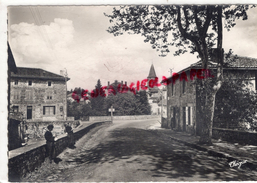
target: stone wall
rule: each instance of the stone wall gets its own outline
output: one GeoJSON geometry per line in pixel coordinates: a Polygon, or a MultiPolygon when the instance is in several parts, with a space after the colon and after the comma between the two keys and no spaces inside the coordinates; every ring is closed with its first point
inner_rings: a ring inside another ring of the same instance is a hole
{"type": "MultiPolygon", "coordinates": [[[[19,181],[21,177],[24,177],[27,173],[32,172],[35,168],[40,166],[45,160],[46,156],[45,157],[46,149],[46,145],[45,141],[41,141],[37,143],[30,146],[27,146],[16,149],[9,152],[9,160],[8,167],[9,171],[8,173],[9,181],[19,181]]],[[[109,124],[112,122],[97,122],[88,126],[74,130],[74,136],[76,140],[77,140],[83,136],[87,133],[93,128],[99,125],[105,124],[109,124]]],[[[57,155],[59,154],[67,147],[68,141],[66,134],[62,135],[62,137],[61,135],[55,143],[56,148],[55,150],[57,155]]]]}
{"type": "MultiPolygon", "coordinates": [[[[147,119],[156,118],[161,116],[155,115],[134,115],[132,116],[113,116],[113,120],[132,120],[147,119]]],[[[90,116],[89,119],[89,121],[109,121],[111,120],[111,116],[90,116]]]]}
{"type": "Polygon", "coordinates": [[[219,139],[230,142],[234,143],[238,143],[244,145],[248,144],[249,145],[257,145],[257,133],[251,132],[241,131],[229,129],[219,128],[213,128],[212,133],[213,133],[212,136],[214,139],[219,139]]]}
{"type": "Polygon", "coordinates": [[[44,133],[46,132],[47,128],[48,125],[53,124],[54,126],[54,128],[52,132],[54,135],[59,136],[59,135],[64,134],[64,124],[68,124],[68,123],[73,127],[71,128],[75,128],[79,125],[76,124],[79,124],[79,121],[51,121],[45,122],[45,121],[43,122],[27,122],[26,124],[27,126],[26,135],[28,138],[29,139],[37,139],[44,138],[44,133]]]}
{"type": "Polygon", "coordinates": [[[180,79],[176,80],[175,84],[170,83],[167,87],[167,120],[161,125],[165,128],[171,128],[175,129],[179,131],[183,131],[183,130],[187,131],[189,130],[191,134],[191,131],[192,127],[195,127],[194,123],[196,123],[196,117],[195,113],[196,109],[196,91],[195,82],[196,78],[192,82],[190,79],[190,73],[186,72],[188,80],[189,81],[180,81],[180,79]],[[183,107],[188,107],[192,108],[192,118],[191,125],[187,125],[183,124],[183,107]],[[183,84],[184,86],[184,93],[183,90],[183,84]]]}
{"type": "Polygon", "coordinates": [[[48,80],[30,79],[13,79],[12,77],[11,82],[10,102],[11,106],[18,106],[18,110],[23,113],[23,117],[29,121],[33,122],[38,121],[48,121],[61,120],[65,120],[66,116],[66,104],[65,106],[66,88],[65,81],[51,81],[51,86],[48,86],[48,80]],[[49,115],[43,114],[43,109],[47,106],[51,106],[55,107],[55,115],[49,115]],[[32,119],[27,119],[27,108],[28,106],[32,107],[32,119]],[[28,80],[32,80],[32,85],[28,87],[28,80]],[[14,83],[15,80],[18,80],[18,84],[16,86],[14,83]]]}

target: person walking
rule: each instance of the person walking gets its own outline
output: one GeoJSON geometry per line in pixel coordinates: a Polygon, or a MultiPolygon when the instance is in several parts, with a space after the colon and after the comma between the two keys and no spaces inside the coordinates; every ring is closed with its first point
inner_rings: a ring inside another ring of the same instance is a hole
{"type": "Polygon", "coordinates": [[[50,163],[52,163],[52,159],[53,161],[55,157],[55,146],[54,142],[55,142],[54,138],[55,138],[52,133],[52,131],[54,127],[53,125],[48,125],[47,128],[48,130],[46,131],[44,136],[45,136],[47,148],[46,149],[46,156],[49,156],[50,163]]]}
{"type": "Polygon", "coordinates": [[[75,144],[73,131],[71,126],[68,124],[69,125],[65,125],[65,132],[67,133],[68,141],[68,147],[70,148],[74,148],[75,146],[74,147],[75,144]]]}

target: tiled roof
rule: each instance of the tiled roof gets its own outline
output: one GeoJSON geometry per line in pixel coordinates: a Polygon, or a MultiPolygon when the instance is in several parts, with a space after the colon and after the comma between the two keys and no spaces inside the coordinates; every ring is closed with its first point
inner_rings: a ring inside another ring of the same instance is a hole
{"type": "MultiPolygon", "coordinates": [[[[244,57],[232,55],[229,59],[224,58],[224,66],[225,70],[227,68],[257,68],[257,60],[256,58],[244,57]]],[[[201,67],[201,61],[199,61],[196,63],[191,65],[191,67],[201,67]]],[[[209,63],[209,67],[215,67],[216,65],[216,63],[210,61],[209,63]]]]}
{"type": "MultiPolygon", "coordinates": [[[[257,59],[255,58],[245,57],[233,55],[228,59],[226,57],[226,53],[224,56],[224,64],[223,69],[235,69],[233,70],[241,69],[248,70],[246,69],[253,70],[257,70],[257,59]]],[[[183,71],[187,71],[194,68],[194,69],[198,69],[202,68],[202,62],[200,61],[197,62],[175,73],[181,74],[183,71]]],[[[214,68],[216,67],[216,63],[211,61],[208,62],[208,67],[210,68],[214,68]]],[[[172,78],[173,77],[169,77],[168,79],[172,78]]]]}
{"type": "MultiPolygon", "coordinates": [[[[65,80],[65,77],[60,75],[49,72],[39,68],[29,68],[21,67],[17,67],[17,73],[11,73],[11,77],[20,78],[29,78],[46,79],[50,79],[61,80],[65,80]]],[[[69,80],[69,79],[70,78],[66,79],[69,80]]]]}
{"type": "MultiPolygon", "coordinates": [[[[257,59],[255,58],[245,57],[232,55],[229,59],[226,59],[226,54],[224,60],[224,64],[223,68],[226,69],[256,69],[257,71],[257,59]]],[[[190,66],[183,69],[176,73],[182,73],[180,72],[185,71],[194,68],[202,68],[201,64],[203,63],[200,61],[197,62],[191,65],[190,66]]],[[[208,67],[210,68],[214,68],[216,67],[216,63],[211,61],[208,62],[208,67]]]]}
{"type": "Polygon", "coordinates": [[[149,74],[147,78],[153,78],[157,77],[155,71],[153,64],[152,64],[150,69],[149,74]]]}

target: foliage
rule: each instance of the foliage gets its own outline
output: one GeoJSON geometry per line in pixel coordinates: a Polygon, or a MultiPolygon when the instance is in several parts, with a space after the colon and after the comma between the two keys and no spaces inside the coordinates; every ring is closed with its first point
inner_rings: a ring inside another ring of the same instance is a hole
{"type": "MultiPolygon", "coordinates": [[[[250,130],[257,130],[256,122],[257,118],[256,114],[257,108],[257,94],[249,89],[249,86],[254,85],[247,80],[234,80],[231,78],[226,78],[221,88],[218,92],[216,96],[217,97],[216,101],[215,110],[214,122],[214,126],[219,127],[225,128],[242,129],[244,126],[244,124],[249,124],[250,130]]],[[[247,73],[243,73],[245,74],[240,75],[241,78],[246,78],[247,73]]]]}
{"type": "MultiPolygon", "coordinates": [[[[112,104],[115,109],[115,115],[146,115],[150,114],[151,110],[151,108],[147,98],[146,91],[140,91],[135,96],[133,92],[122,93],[116,92],[117,94],[116,95],[110,94],[111,95],[105,97],[101,96],[99,96],[95,98],[91,97],[89,101],[91,102],[84,102],[82,101],[78,102],[74,100],[72,102],[68,100],[68,116],[74,116],[76,120],[86,116],[101,116],[110,115],[109,111],[107,110],[112,106],[112,104]]],[[[99,81],[96,87],[99,86],[100,82],[99,81]]],[[[82,91],[84,90],[78,90],[78,92],[82,91]]]]}
{"type": "Polygon", "coordinates": [[[118,93],[115,95],[112,94],[108,96],[105,100],[105,108],[107,113],[109,113],[108,110],[112,105],[113,107],[114,109],[115,107],[115,115],[138,115],[149,114],[147,106],[147,102],[145,102],[143,98],[141,101],[134,94],[130,92],[127,93],[118,93]]]}
{"type": "Polygon", "coordinates": [[[147,94],[145,90],[143,90],[139,91],[136,95],[136,98],[139,102],[140,113],[146,115],[152,114],[151,113],[151,107],[148,100],[147,94]]]}
{"type": "Polygon", "coordinates": [[[93,94],[91,91],[91,96],[90,101],[93,112],[92,114],[95,116],[101,116],[104,110],[103,108],[104,104],[104,94],[105,92],[103,88],[102,87],[100,79],[98,79],[97,83],[94,90],[93,89],[93,94]]]}
{"type": "Polygon", "coordinates": [[[182,6],[178,5],[158,5],[154,6],[148,5],[142,6],[121,6],[118,8],[114,7],[111,15],[105,14],[113,25],[109,27],[108,32],[114,34],[114,36],[122,35],[125,31],[131,34],[140,34],[145,37],[145,42],[149,42],[152,46],[152,48],[162,53],[160,56],[164,56],[171,51],[169,51],[169,46],[176,46],[178,49],[174,55],[182,54],[188,51],[192,53],[198,52],[200,58],[204,60],[203,57],[208,55],[208,50],[205,50],[206,48],[210,50],[216,43],[218,36],[218,26],[217,24],[219,7],[221,7],[223,12],[222,16],[224,19],[224,27],[228,30],[235,26],[235,20],[241,18],[244,20],[248,19],[246,12],[249,8],[249,5],[239,5],[235,6],[231,5],[223,5],[222,7],[218,5],[204,5],[200,6],[196,5],[186,5],[182,6]],[[209,28],[213,29],[208,31],[209,28]]]}

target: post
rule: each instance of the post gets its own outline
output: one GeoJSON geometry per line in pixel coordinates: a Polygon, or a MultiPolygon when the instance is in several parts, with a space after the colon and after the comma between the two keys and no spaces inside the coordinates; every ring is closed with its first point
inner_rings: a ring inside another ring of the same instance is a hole
{"type": "Polygon", "coordinates": [[[113,106],[111,106],[111,120],[113,123],[113,106]]]}
{"type": "Polygon", "coordinates": [[[162,122],[163,114],[163,88],[161,91],[161,120],[162,122]]]}

